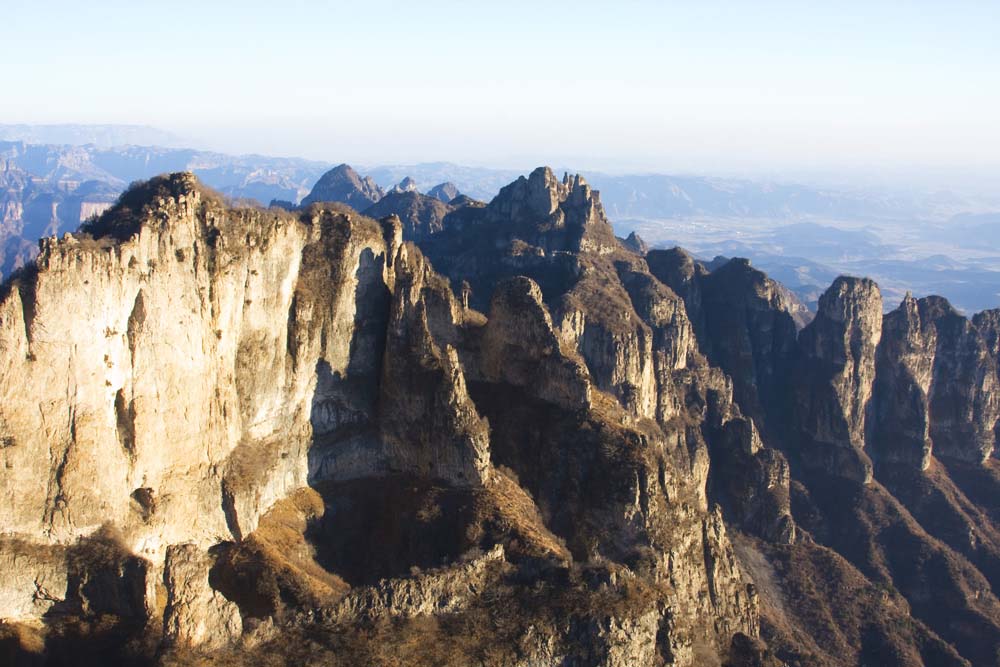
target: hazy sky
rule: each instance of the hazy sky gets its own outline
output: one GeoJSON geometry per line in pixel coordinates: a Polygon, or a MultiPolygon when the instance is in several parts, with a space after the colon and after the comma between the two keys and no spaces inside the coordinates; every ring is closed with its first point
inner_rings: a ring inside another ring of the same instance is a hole
{"type": "Polygon", "coordinates": [[[4,94],[0,122],[144,123],[174,131],[206,147],[369,163],[449,160],[483,164],[570,163],[588,168],[711,171],[877,168],[995,169],[1000,163],[1000,1],[690,2],[412,2],[186,1],[73,2],[5,0],[2,6],[4,94]]]}

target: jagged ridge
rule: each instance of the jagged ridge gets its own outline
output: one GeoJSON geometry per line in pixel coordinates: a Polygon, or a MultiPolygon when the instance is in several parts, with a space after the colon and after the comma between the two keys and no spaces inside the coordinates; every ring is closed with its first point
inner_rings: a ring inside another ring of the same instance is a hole
{"type": "Polygon", "coordinates": [[[0,557],[16,564],[0,582],[0,616],[20,621],[23,647],[43,614],[50,656],[66,645],[71,619],[115,618],[112,645],[143,655],[128,639],[144,635],[166,663],[209,649],[238,662],[268,654],[294,663],[323,652],[328,662],[538,664],[776,664],[774,655],[791,664],[993,664],[1000,639],[1000,607],[992,590],[1000,543],[988,497],[1000,477],[989,454],[996,422],[996,314],[966,320],[937,300],[908,301],[883,319],[877,287],[869,281],[840,278],[823,297],[817,317],[800,332],[783,289],[740,260],[709,271],[679,251],[652,251],[616,240],[596,193],[581,179],[540,169],[508,186],[488,206],[454,200],[437,227],[406,225],[390,215],[379,223],[341,207],[315,203],[296,213],[227,208],[182,175],[136,189],[90,230],[108,239],[81,236],[44,242],[36,275],[11,285],[0,306],[2,470],[9,530],[0,557]],[[66,549],[103,554],[66,568],[66,549]]]}

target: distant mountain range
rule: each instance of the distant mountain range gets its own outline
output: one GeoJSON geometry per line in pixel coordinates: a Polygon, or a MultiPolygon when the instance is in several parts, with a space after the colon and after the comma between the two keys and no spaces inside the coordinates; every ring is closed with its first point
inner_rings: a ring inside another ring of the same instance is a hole
{"type": "MultiPolygon", "coordinates": [[[[600,193],[607,213],[613,220],[706,217],[729,218],[764,218],[785,220],[818,219],[851,221],[894,220],[939,220],[984,205],[946,192],[895,193],[877,189],[840,190],[806,185],[691,175],[647,174],[615,174],[587,171],[587,178],[600,193]]],[[[412,178],[421,191],[443,181],[453,182],[462,192],[478,199],[489,200],[508,182],[520,174],[517,170],[472,167],[441,162],[360,168],[382,187],[389,187],[407,177],[412,178]]],[[[555,169],[556,173],[575,173],[579,170],[571,166],[555,169]]]]}
{"type": "Polygon", "coordinates": [[[93,145],[103,148],[107,148],[128,145],[145,145],[167,147],[181,147],[185,142],[176,135],[150,126],[109,124],[99,125],[65,124],[32,125],[24,124],[0,124],[0,141],[21,141],[34,144],[83,145],[93,145]]]}

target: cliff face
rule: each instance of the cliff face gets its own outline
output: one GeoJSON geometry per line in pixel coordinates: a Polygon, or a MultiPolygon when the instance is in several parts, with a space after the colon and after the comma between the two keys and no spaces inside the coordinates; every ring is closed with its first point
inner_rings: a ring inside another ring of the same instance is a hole
{"type": "Polygon", "coordinates": [[[241,663],[566,665],[993,664],[1000,641],[1000,536],[988,497],[1000,484],[991,449],[997,418],[997,316],[988,312],[968,321],[937,300],[908,301],[883,319],[880,294],[872,281],[842,278],[822,297],[816,318],[797,334],[795,307],[777,284],[737,259],[710,272],[681,251],[648,250],[616,239],[598,198],[581,177],[557,178],[544,167],[509,185],[488,205],[457,201],[428,234],[390,214],[378,222],[341,205],[315,201],[298,212],[229,208],[188,174],[171,175],[135,187],[81,234],[43,242],[37,265],[6,285],[0,304],[0,611],[0,646],[20,656],[43,650],[55,663],[76,658],[186,664],[204,657],[241,663]]]}
{"type": "MultiPolygon", "coordinates": [[[[747,298],[745,285],[758,285],[744,266],[742,279],[729,282],[721,300],[707,296],[715,282],[734,272],[733,262],[709,272],[679,251],[652,251],[647,258],[654,271],[683,294],[708,357],[733,377],[738,404],[765,426],[764,446],[777,448],[788,457],[792,514],[797,528],[796,545],[778,550],[759,541],[739,544],[739,552],[761,588],[764,634],[773,648],[798,644],[794,652],[820,664],[855,664],[826,657],[834,644],[825,639],[814,647],[793,638],[801,631],[820,638],[831,629],[823,624],[797,629],[796,613],[787,600],[832,577],[850,579],[860,575],[906,600],[908,614],[924,629],[907,639],[889,631],[878,659],[889,664],[951,664],[961,656],[977,664],[996,664],[997,630],[998,534],[988,495],[997,489],[997,463],[989,457],[996,434],[996,314],[990,310],[967,321],[940,298],[907,299],[895,310],[883,316],[879,289],[869,280],[839,278],[820,300],[817,316],[796,336],[789,324],[791,308],[780,301],[747,298]],[[956,616],[977,619],[983,632],[972,632],[951,623],[956,616]],[[840,556],[818,566],[814,542],[840,556]]],[[[809,603],[858,620],[838,631],[856,632],[866,614],[831,591],[809,603]]],[[[840,651],[854,651],[859,639],[842,643],[840,651]]],[[[887,618],[899,612],[882,609],[887,618]]]]}
{"type": "MultiPolygon", "coordinates": [[[[190,176],[170,178],[169,195],[149,201],[136,232],[127,242],[69,237],[44,242],[37,269],[13,284],[3,306],[4,473],[2,521],[7,531],[35,542],[44,551],[91,534],[102,526],[113,525],[127,548],[150,563],[146,584],[152,592],[170,546],[190,543],[201,549],[252,533],[263,511],[309,480],[314,426],[335,433],[367,409],[363,392],[353,393],[350,406],[316,401],[316,387],[332,377],[364,387],[377,365],[352,348],[371,336],[355,306],[356,293],[393,280],[385,258],[398,249],[398,229],[387,231],[370,222],[353,224],[344,213],[316,208],[303,221],[271,212],[231,211],[204,197],[190,176]]],[[[1,612],[8,617],[38,616],[60,600],[36,597],[26,588],[21,599],[1,612]]],[[[349,475],[357,475],[389,453],[367,451],[349,475]]]]}
{"type": "MultiPolygon", "coordinates": [[[[315,204],[299,214],[227,208],[186,174],[157,179],[131,192],[84,235],[45,240],[36,269],[10,283],[0,309],[3,464],[3,560],[1,617],[29,624],[44,619],[52,652],[64,621],[111,615],[119,631],[151,633],[171,655],[193,650],[279,650],[281,632],[360,624],[365,619],[418,618],[445,608],[473,622],[496,613],[481,598],[487,591],[519,606],[544,589],[540,608],[510,629],[533,665],[547,655],[612,664],[693,664],[703,652],[725,655],[734,633],[757,634],[756,599],[743,580],[720,515],[710,510],[706,494],[708,455],[701,434],[670,418],[655,420],[656,391],[634,403],[605,392],[654,381],[654,339],[664,382],[694,353],[679,301],[667,291],[643,305],[658,332],[655,337],[620,290],[633,324],[608,336],[618,347],[598,348],[557,328],[537,284],[521,277],[496,289],[488,317],[464,306],[415,246],[403,243],[398,218],[377,222],[336,206],[315,204]],[[68,569],[72,550],[101,554],[68,569]],[[558,609],[567,609],[569,625],[554,621],[558,609]]],[[[608,235],[580,229],[598,209],[583,185],[553,184],[546,222],[557,223],[558,197],[572,198],[571,231],[578,245],[608,235]]]]}
{"type": "Polygon", "coordinates": [[[713,364],[725,369],[733,381],[736,400],[761,428],[768,431],[767,416],[779,412],[783,386],[791,371],[797,336],[796,324],[791,312],[791,305],[780,286],[742,259],[734,259],[709,273],[681,249],[650,251],[646,259],[654,275],[684,297],[686,309],[695,325],[699,346],[713,364]]]}
{"type": "Polygon", "coordinates": [[[804,441],[801,451],[804,465],[826,469],[866,483],[871,480],[872,468],[869,456],[865,453],[866,433],[870,426],[869,407],[875,376],[875,351],[881,339],[882,321],[882,301],[877,286],[868,279],[839,278],[820,298],[816,316],[799,337],[800,353],[796,361],[799,366],[798,384],[793,393],[793,407],[796,411],[800,436],[804,441]]]}
{"type": "Polygon", "coordinates": [[[987,459],[993,451],[995,442],[994,429],[1000,414],[996,367],[997,345],[990,345],[984,333],[938,296],[917,300],[907,297],[900,306],[886,317],[886,326],[892,328],[893,335],[882,349],[879,366],[883,377],[878,404],[887,413],[881,421],[880,441],[886,458],[912,461],[924,469],[929,465],[931,452],[940,457],[979,463],[987,459]]]}

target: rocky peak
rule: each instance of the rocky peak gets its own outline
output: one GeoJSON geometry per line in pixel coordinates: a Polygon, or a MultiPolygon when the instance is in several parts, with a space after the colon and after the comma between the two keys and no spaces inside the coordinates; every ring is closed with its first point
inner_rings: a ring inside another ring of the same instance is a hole
{"type": "Polygon", "coordinates": [[[923,470],[930,464],[930,455],[978,463],[988,458],[995,446],[995,431],[1000,412],[995,329],[989,324],[994,320],[988,310],[970,321],[955,310],[946,299],[936,296],[915,299],[908,293],[897,309],[885,315],[879,356],[876,404],[878,422],[876,434],[879,455],[889,462],[907,462],[923,470]]]}
{"type": "Polygon", "coordinates": [[[879,330],[881,317],[873,314],[882,312],[882,298],[877,285],[871,279],[842,276],[835,280],[819,299],[816,318],[843,325],[853,334],[859,332],[870,336],[879,330]]]}
{"type": "Polygon", "coordinates": [[[645,241],[633,230],[629,235],[629,236],[622,240],[622,244],[628,249],[640,255],[645,255],[649,252],[649,247],[645,241]]]}
{"type": "Polygon", "coordinates": [[[172,220],[176,209],[182,209],[186,215],[191,215],[203,201],[211,201],[218,205],[222,203],[221,196],[204,187],[190,171],[154,177],[147,181],[136,184],[122,195],[117,202],[102,215],[94,220],[83,225],[80,230],[96,238],[109,237],[122,241],[137,233],[143,223],[167,223],[172,220]]]}
{"type": "Polygon", "coordinates": [[[1000,309],[989,309],[973,315],[972,324],[979,330],[988,349],[994,352],[994,354],[1000,354],[1000,309]]]}
{"type": "Polygon", "coordinates": [[[476,208],[485,208],[487,204],[486,203],[475,199],[465,194],[460,194],[450,201],[450,205],[456,208],[459,208],[469,206],[476,208]]]}
{"type": "Polygon", "coordinates": [[[417,241],[439,232],[443,229],[445,216],[454,208],[433,197],[411,190],[406,191],[393,189],[376,203],[363,211],[364,214],[377,219],[390,215],[398,216],[402,222],[406,239],[417,241]]]}
{"type": "Polygon", "coordinates": [[[875,353],[882,334],[882,297],[877,285],[870,279],[838,277],[819,300],[818,311],[813,321],[801,331],[799,338],[798,377],[793,399],[800,428],[802,460],[807,465],[862,482],[870,482],[872,475],[871,461],[865,451],[869,407],[875,375],[875,353]]]}
{"type": "Polygon", "coordinates": [[[456,185],[450,182],[444,182],[433,187],[425,193],[429,196],[433,197],[445,203],[450,203],[461,194],[456,185]]]}
{"type": "Polygon", "coordinates": [[[687,288],[697,275],[707,273],[702,265],[696,261],[688,252],[678,247],[668,249],[654,249],[647,252],[646,260],[651,272],[659,279],[683,296],[687,288]]]}
{"type": "Polygon", "coordinates": [[[538,167],[527,178],[523,177],[502,189],[487,208],[487,220],[502,227],[510,234],[527,243],[551,250],[591,251],[602,253],[612,252],[618,246],[611,225],[606,217],[597,192],[593,191],[582,176],[565,174],[561,182],[548,167],[538,167]]]}
{"type": "Polygon", "coordinates": [[[783,389],[796,348],[797,329],[781,287],[743,258],[733,258],[707,275],[698,276],[701,305],[700,346],[712,363],[726,370],[733,379],[735,399],[766,433],[771,434],[769,415],[779,412],[777,407],[783,398],[783,389]]]}
{"type": "Polygon", "coordinates": [[[397,193],[418,192],[417,183],[410,177],[408,176],[403,178],[400,182],[392,187],[389,191],[389,193],[397,193]]]}
{"type": "Polygon", "coordinates": [[[922,321],[918,301],[908,292],[898,307],[883,317],[883,338],[879,348],[875,394],[875,413],[877,421],[874,437],[878,457],[884,462],[905,462],[923,470],[929,465],[932,447],[929,430],[929,393],[933,371],[934,349],[936,342],[933,331],[927,332],[922,321]]]}
{"type": "Polygon", "coordinates": [[[303,207],[314,203],[327,201],[344,203],[358,210],[363,210],[376,202],[384,196],[382,189],[369,177],[362,177],[352,168],[346,164],[342,164],[323,174],[310,193],[302,201],[303,207]]]}
{"type": "Polygon", "coordinates": [[[717,283],[722,291],[732,290],[737,292],[742,291],[750,295],[768,308],[787,312],[795,324],[797,329],[801,329],[812,319],[812,315],[804,304],[789,290],[781,284],[770,278],[763,272],[753,267],[749,259],[743,258],[733,258],[715,266],[703,280],[707,283],[717,283]]]}
{"type": "Polygon", "coordinates": [[[543,302],[540,287],[533,281],[523,276],[509,279],[497,286],[492,298],[488,323],[484,333],[482,369],[483,375],[492,381],[501,381],[524,388],[540,398],[571,410],[591,404],[591,388],[586,369],[578,362],[564,357],[549,314],[543,302]]]}
{"type": "Polygon", "coordinates": [[[670,249],[653,249],[648,252],[645,259],[650,271],[659,281],[668,286],[684,300],[688,317],[697,335],[703,338],[705,327],[705,317],[702,301],[700,278],[707,274],[705,268],[683,249],[677,247],[670,249]]]}
{"type": "Polygon", "coordinates": [[[505,214],[512,219],[526,218],[537,221],[543,221],[556,212],[559,203],[565,200],[568,193],[568,187],[557,179],[549,167],[539,167],[530,173],[528,177],[521,176],[516,181],[501,189],[496,198],[490,202],[489,208],[499,214],[505,214]]]}

